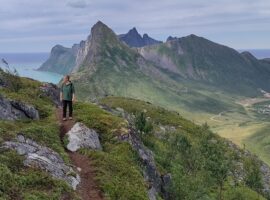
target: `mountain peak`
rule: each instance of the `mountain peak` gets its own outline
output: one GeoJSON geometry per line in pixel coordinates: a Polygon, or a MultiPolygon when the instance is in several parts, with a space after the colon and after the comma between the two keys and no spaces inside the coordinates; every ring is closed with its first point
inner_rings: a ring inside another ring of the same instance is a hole
{"type": "Polygon", "coordinates": [[[129,29],[129,33],[132,33],[139,34],[136,28],[137,27],[133,27],[130,31],[129,29]]]}
{"type": "Polygon", "coordinates": [[[166,41],[169,42],[167,41],[175,40],[178,38],[176,37],[169,36],[166,41]]]}
{"type": "Polygon", "coordinates": [[[143,36],[143,38],[149,38],[148,34],[144,33],[143,36]]]}
{"type": "Polygon", "coordinates": [[[105,29],[109,29],[110,31],[110,29],[107,25],[100,21],[99,21],[95,24],[94,25],[91,30],[91,32],[95,32],[97,30],[103,30],[104,32],[105,29]]]}
{"type": "Polygon", "coordinates": [[[131,47],[141,47],[145,46],[150,45],[161,43],[161,42],[154,39],[150,37],[149,36],[149,35],[145,33],[144,32],[143,37],[140,35],[135,27],[132,28],[132,29],[128,31],[128,33],[120,35],[119,34],[119,39],[124,42],[131,47]]]}
{"type": "Polygon", "coordinates": [[[88,39],[90,39],[92,42],[97,41],[109,39],[115,40],[113,39],[118,37],[115,34],[107,25],[100,21],[98,21],[91,29],[91,34],[88,39]]]}

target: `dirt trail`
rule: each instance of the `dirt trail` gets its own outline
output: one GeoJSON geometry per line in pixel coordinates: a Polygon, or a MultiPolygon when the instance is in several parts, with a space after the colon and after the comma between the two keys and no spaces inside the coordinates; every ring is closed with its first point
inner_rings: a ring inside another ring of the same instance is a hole
{"type": "MultiPolygon", "coordinates": [[[[96,174],[94,169],[91,165],[91,161],[88,157],[83,155],[76,152],[71,152],[67,150],[66,150],[72,163],[72,165],[76,166],[80,171],[79,173],[81,178],[81,182],[78,187],[77,190],[80,196],[83,200],[102,200],[104,199],[101,191],[95,179],[96,174]]],[[[61,115],[62,117],[62,109],[58,108],[56,112],[57,118],[60,124],[60,139],[62,140],[66,133],[72,128],[76,121],[72,120],[63,121],[61,115]]]]}
{"type": "Polygon", "coordinates": [[[223,122],[223,121],[215,119],[222,116],[222,114],[223,114],[228,111],[221,111],[223,112],[218,113],[220,114],[214,115],[209,119],[216,122],[223,122]]]}

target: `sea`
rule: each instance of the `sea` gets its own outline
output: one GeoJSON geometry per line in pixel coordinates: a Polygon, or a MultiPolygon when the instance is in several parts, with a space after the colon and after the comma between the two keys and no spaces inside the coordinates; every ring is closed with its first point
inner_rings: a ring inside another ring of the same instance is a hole
{"type": "MultiPolygon", "coordinates": [[[[10,68],[13,69],[15,68],[18,72],[20,77],[26,77],[34,79],[43,82],[59,83],[63,75],[59,74],[50,72],[38,71],[37,69],[48,59],[49,55],[49,53],[0,53],[0,68],[2,63],[3,66],[3,64],[1,60],[3,59],[8,62],[10,68]]],[[[259,59],[268,58],[270,58],[270,49],[242,49],[237,51],[240,51],[238,52],[248,51],[253,54],[253,55],[259,59]]]]}
{"type": "Polygon", "coordinates": [[[19,75],[18,76],[31,78],[42,82],[48,82],[57,84],[61,79],[64,76],[56,73],[39,71],[37,69],[48,59],[49,55],[49,53],[0,53],[0,66],[3,68],[4,63],[1,60],[3,59],[8,63],[9,67],[11,70],[16,69],[19,75]]]}

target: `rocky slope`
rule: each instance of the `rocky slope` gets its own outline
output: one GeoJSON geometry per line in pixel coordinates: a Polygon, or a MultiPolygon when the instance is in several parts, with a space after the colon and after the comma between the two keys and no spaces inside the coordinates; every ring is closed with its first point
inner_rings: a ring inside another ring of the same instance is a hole
{"type": "Polygon", "coordinates": [[[122,34],[118,36],[120,40],[124,42],[131,47],[141,47],[151,45],[163,43],[160,41],[158,41],[148,36],[148,34],[143,34],[143,36],[140,35],[135,27],[133,28],[125,34],[122,34]]]}
{"type": "Polygon", "coordinates": [[[77,102],[74,106],[75,120],[70,121],[73,125],[67,130],[64,123],[57,118],[56,113],[61,114],[56,106],[59,102],[55,102],[59,94],[54,87],[28,79],[11,76],[7,79],[0,72],[0,83],[11,80],[20,82],[20,87],[13,87],[7,83],[0,87],[0,91],[4,98],[30,105],[38,111],[40,118],[36,120],[19,118],[15,121],[9,118],[0,119],[0,198],[5,199],[89,199],[94,192],[98,199],[108,198],[113,200],[124,199],[148,199],[152,200],[161,199],[197,199],[202,197],[206,199],[221,199],[232,200],[237,198],[254,200],[268,198],[269,190],[270,170],[268,166],[248,152],[242,150],[211,132],[207,126],[199,126],[185,119],[176,112],[167,110],[149,103],[129,98],[115,97],[108,97],[103,99],[97,104],[77,102]],[[79,167],[83,160],[83,167],[79,167]],[[100,197],[99,192],[103,193],[100,197]]]}

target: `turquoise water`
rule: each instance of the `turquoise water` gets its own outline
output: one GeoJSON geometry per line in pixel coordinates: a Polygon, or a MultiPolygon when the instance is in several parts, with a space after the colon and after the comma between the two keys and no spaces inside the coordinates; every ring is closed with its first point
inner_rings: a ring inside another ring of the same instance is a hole
{"type": "Polygon", "coordinates": [[[11,69],[15,68],[18,72],[20,77],[26,77],[34,79],[40,81],[45,82],[58,83],[62,77],[62,75],[55,73],[39,71],[36,70],[45,62],[49,55],[48,53],[0,53],[0,63],[2,58],[3,58],[8,62],[11,69]]]}

